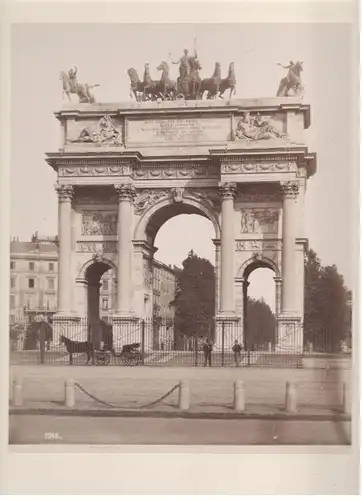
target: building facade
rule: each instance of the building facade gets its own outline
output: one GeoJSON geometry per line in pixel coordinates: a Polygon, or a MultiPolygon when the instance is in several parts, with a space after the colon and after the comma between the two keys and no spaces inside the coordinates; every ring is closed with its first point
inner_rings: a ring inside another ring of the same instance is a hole
{"type": "MultiPolygon", "coordinates": [[[[58,266],[58,243],[56,237],[40,237],[36,232],[30,242],[22,242],[15,238],[10,242],[10,323],[14,323],[25,316],[32,320],[38,315],[53,316],[57,310],[58,266]]],[[[175,295],[177,280],[176,275],[177,269],[166,265],[154,259],[152,263],[152,282],[153,286],[151,296],[146,297],[152,302],[150,313],[162,323],[166,322],[171,323],[174,317],[174,309],[170,304],[175,295]]],[[[112,316],[116,303],[116,286],[114,273],[110,270],[102,275],[99,285],[99,315],[101,320],[108,322],[112,316]]]]}
{"type": "Polygon", "coordinates": [[[316,172],[316,155],[308,151],[305,132],[310,126],[310,107],[299,96],[257,99],[180,101],[94,104],[68,103],[55,114],[60,123],[61,143],[57,151],[47,153],[47,161],[57,174],[56,190],[59,209],[59,254],[58,309],[55,317],[56,331],[73,330],[79,319],[87,314],[84,304],[89,300],[98,305],[99,281],[107,270],[115,274],[116,303],[112,320],[114,337],[125,344],[132,325],[140,318],[150,318],[152,307],[152,262],[155,252],[155,237],[164,223],[180,214],[198,214],[210,220],[214,228],[216,295],[216,347],[229,346],[246,330],[248,277],[258,267],[270,268],[275,273],[277,330],[275,348],[286,353],[303,351],[304,283],[304,253],[307,243],[303,222],[304,202],[308,179],[316,172]]]}

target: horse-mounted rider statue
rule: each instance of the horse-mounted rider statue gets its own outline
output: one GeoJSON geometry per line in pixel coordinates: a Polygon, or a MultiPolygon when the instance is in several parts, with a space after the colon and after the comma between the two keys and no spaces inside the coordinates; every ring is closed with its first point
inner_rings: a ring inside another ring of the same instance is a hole
{"type": "Polygon", "coordinates": [[[68,70],[68,72],[65,71],[61,71],[60,76],[60,80],[62,80],[62,84],[63,90],[62,95],[63,97],[65,93],[71,102],[70,94],[77,94],[79,98],[79,103],[95,103],[96,101],[94,95],[89,90],[93,88],[99,86],[99,84],[95,84],[91,85],[78,83],[77,78],[77,66],[68,70]]]}
{"type": "Polygon", "coordinates": [[[278,62],[277,65],[283,68],[288,70],[287,76],[281,79],[279,87],[277,93],[277,97],[287,97],[293,95],[295,96],[302,95],[303,91],[303,87],[301,81],[301,77],[300,75],[303,70],[303,62],[299,61],[298,60],[295,64],[291,59],[289,63],[286,67],[278,62]]]}

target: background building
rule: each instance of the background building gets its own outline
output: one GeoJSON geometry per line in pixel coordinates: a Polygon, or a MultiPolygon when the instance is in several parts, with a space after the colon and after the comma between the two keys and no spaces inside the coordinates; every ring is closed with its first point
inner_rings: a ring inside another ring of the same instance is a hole
{"type": "Polygon", "coordinates": [[[21,317],[28,316],[31,320],[38,314],[44,314],[51,316],[56,312],[57,304],[58,255],[57,238],[39,237],[36,233],[32,238],[31,242],[21,242],[17,239],[13,239],[10,244],[10,322],[13,323],[21,317]]]}
{"type": "MultiPolygon", "coordinates": [[[[30,242],[21,242],[15,237],[10,243],[10,323],[14,323],[25,317],[30,320],[34,319],[36,315],[45,315],[51,317],[57,312],[58,246],[57,237],[42,237],[35,233],[30,242]]],[[[153,285],[152,295],[154,319],[163,325],[171,325],[174,318],[174,308],[169,304],[175,297],[177,281],[177,268],[166,265],[153,259],[152,279],[153,285]]],[[[115,278],[111,270],[103,274],[100,284],[100,318],[106,322],[113,314],[116,304],[116,295],[115,278]]]]}

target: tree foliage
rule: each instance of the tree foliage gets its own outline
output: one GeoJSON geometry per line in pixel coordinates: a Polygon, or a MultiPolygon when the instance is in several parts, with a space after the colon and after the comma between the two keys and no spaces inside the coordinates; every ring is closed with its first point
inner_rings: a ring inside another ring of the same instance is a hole
{"type": "Polygon", "coordinates": [[[267,348],[268,341],[274,343],[275,335],[275,317],[270,308],[263,298],[257,299],[248,298],[247,303],[247,341],[251,349],[262,349],[267,348]]]}
{"type": "Polygon", "coordinates": [[[322,266],[320,261],[314,251],[309,250],[305,257],[305,301],[304,332],[305,342],[312,342],[315,350],[324,352],[339,352],[341,341],[346,340],[350,333],[350,320],[351,314],[349,301],[350,297],[350,291],[345,287],[343,277],[339,274],[335,265],[327,266],[322,266]]]}
{"type": "Polygon", "coordinates": [[[197,335],[201,336],[209,334],[215,313],[215,277],[213,265],[206,259],[198,257],[191,249],[186,260],[183,261],[183,268],[178,277],[177,288],[175,298],[171,303],[175,308],[175,321],[177,332],[177,336],[187,335],[188,336],[197,335]]]}

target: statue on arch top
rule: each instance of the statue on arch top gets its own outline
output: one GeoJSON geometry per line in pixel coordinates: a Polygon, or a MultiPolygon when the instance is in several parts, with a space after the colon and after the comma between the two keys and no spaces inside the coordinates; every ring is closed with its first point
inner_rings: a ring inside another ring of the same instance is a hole
{"type": "Polygon", "coordinates": [[[303,89],[301,82],[301,77],[300,75],[303,70],[303,62],[297,60],[295,64],[291,59],[286,67],[278,62],[277,65],[283,68],[288,70],[287,76],[281,79],[279,88],[277,92],[277,97],[286,97],[290,96],[292,91],[294,96],[302,95],[303,89]]]}
{"type": "Polygon", "coordinates": [[[182,81],[190,76],[191,71],[194,66],[195,61],[198,59],[196,48],[194,48],[194,55],[192,56],[189,55],[189,51],[188,49],[184,49],[184,54],[177,61],[173,61],[171,58],[171,54],[169,52],[169,54],[172,64],[179,64],[179,77],[181,81],[182,81]]]}
{"type": "Polygon", "coordinates": [[[70,94],[77,94],[79,98],[79,103],[92,103],[92,104],[96,102],[94,95],[89,91],[93,88],[99,86],[99,84],[95,84],[91,85],[86,83],[87,84],[78,83],[77,78],[77,67],[75,66],[67,71],[61,71],[60,76],[60,80],[62,80],[62,86],[63,90],[62,95],[66,94],[69,100],[71,101],[70,94]]]}

